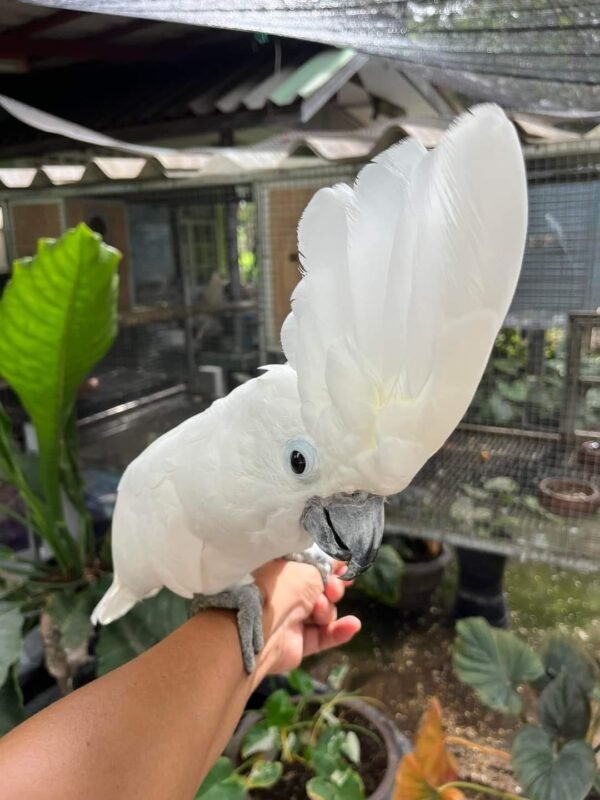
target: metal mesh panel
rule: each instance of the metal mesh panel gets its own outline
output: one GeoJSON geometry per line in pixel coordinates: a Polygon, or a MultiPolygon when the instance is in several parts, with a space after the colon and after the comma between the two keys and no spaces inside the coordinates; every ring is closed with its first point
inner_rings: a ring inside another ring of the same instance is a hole
{"type": "Polygon", "coordinates": [[[127,220],[128,236],[125,251],[126,269],[121,275],[120,331],[112,349],[95,370],[96,387],[83,393],[78,402],[83,458],[87,467],[123,469],[150,441],[253,374],[258,364],[258,328],[255,293],[257,277],[255,207],[249,186],[218,186],[172,191],[158,191],[119,196],[127,220]]]}
{"type": "MultiPolygon", "coordinates": [[[[600,409],[598,379],[600,372],[600,318],[589,313],[600,304],[599,256],[600,216],[600,154],[587,144],[574,149],[535,147],[528,153],[529,229],[523,268],[516,295],[478,391],[462,425],[402,494],[389,500],[387,530],[434,538],[529,558],[539,558],[588,569],[600,566],[600,520],[597,514],[574,516],[568,507],[571,497],[583,494],[600,480],[600,466],[582,456],[581,445],[585,439],[600,438],[600,409]],[[542,480],[560,480],[564,517],[539,493],[542,480]],[[577,345],[572,341],[577,330],[577,345]]],[[[256,188],[261,276],[261,318],[264,329],[264,345],[270,361],[280,356],[279,328],[289,308],[289,296],[299,277],[295,227],[304,207],[317,188],[354,177],[354,167],[314,170],[292,178],[261,182],[256,188]]]]}
{"type": "MultiPolygon", "coordinates": [[[[600,521],[598,513],[563,516],[569,505],[589,498],[590,487],[600,484],[600,467],[592,449],[582,449],[582,443],[600,439],[600,316],[595,310],[600,304],[600,154],[587,144],[573,148],[531,147],[528,155],[530,224],[522,275],[512,307],[473,402],[461,426],[401,495],[389,500],[388,529],[533,558],[545,559],[589,569],[600,565],[600,521]],[[557,481],[552,498],[541,494],[540,483],[546,479],[557,481]]],[[[359,167],[349,164],[298,170],[260,178],[255,184],[164,188],[118,195],[128,221],[127,268],[123,281],[120,337],[98,370],[98,388],[80,399],[79,410],[85,464],[122,469],[150,440],[255,373],[258,364],[282,359],[278,333],[298,277],[297,223],[310,197],[322,186],[351,180],[359,167]]]]}

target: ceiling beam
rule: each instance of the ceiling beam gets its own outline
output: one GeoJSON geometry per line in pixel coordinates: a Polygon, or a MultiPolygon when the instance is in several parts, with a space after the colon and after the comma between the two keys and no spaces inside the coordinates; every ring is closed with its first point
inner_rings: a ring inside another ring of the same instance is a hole
{"type": "Polygon", "coordinates": [[[8,31],[12,35],[27,36],[27,37],[41,33],[63,25],[84,15],[84,12],[62,10],[42,17],[38,17],[8,31]]]}

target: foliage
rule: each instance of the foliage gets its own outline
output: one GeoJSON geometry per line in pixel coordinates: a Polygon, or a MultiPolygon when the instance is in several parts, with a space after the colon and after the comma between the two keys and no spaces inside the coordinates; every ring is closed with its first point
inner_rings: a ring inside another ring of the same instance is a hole
{"type": "Polygon", "coordinates": [[[385,543],[381,546],[371,567],[364,573],[354,580],[354,588],[372,599],[390,607],[397,607],[401,602],[402,581],[407,563],[411,563],[430,560],[438,556],[441,551],[441,545],[436,541],[400,535],[392,538],[390,543],[385,543]]]}
{"type": "Polygon", "coordinates": [[[528,369],[528,341],[514,329],[506,328],[499,333],[483,377],[467,416],[468,421],[501,426],[534,427],[541,425],[554,428],[558,426],[564,386],[565,368],[565,335],[562,329],[550,329],[545,334],[544,362],[541,374],[529,374],[528,369]]]}
{"type": "MultiPolygon", "coordinates": [[[[0,593],[3,600],[0,611],[0,724],[5,730],[23,718],[22,703],[14,666],[20,655],[23,633],[42,620],[51,631],[57,630],[59,641],[57,664],[51,662],[55,655],[46,651],[47,667],[54,676],[59,668],[73,671],[86,657],[91,632],[89,613],[103,588],[78,461],[74,405],[79,386],[115,340],[117,320],[117,267],[121,256],[83,224],[54,240],[41,240],[34,258],[15,261],[13,274],[0,301],[0,373],[19,398],[34,427],[40,454],[24,454],[14,439],[9,417],[0,406],[0,478],[15,489],[23,510],[2,506],[0,512],[20,523],[49,548],[51,559],[23,559],[8,548],[0,548],[0,593]]],[[[63,686],[69,688],[71,675],[67,674],[63,686]]]]}
{"type": "Polygon", "coordinates": [[[396,776],[394,800],[463,800],[464,796],[459,788],[445,785],[458,779],[458,769],[452,756],[447,749],[443,728],[441,707],[437,699],[433,698],[423,716],[417,734],[414,749],[402,758],[396,776]]]}
{"type": "Polygon", "coordinates": [[[478,484],[461,484],[456,497],[450,508],[450,516],[456,523],[483,538],[511,538],[519,533],[523,520],[531,517],[541,520],[560,523],[560,519],[543,508],[535,496],[522,493],[519,485],[513,478],[506,476],[498,476],[488,479],[484,479],[478,484]]]}
{"type": "MultiPolygon", "coordinates": [[[[34,504],[41,535],[48,543],[63,570],[80,565],[81,559],[76,543],[67,528],[61,501],[61,476],[64,489],[72,486],[68,478],[74,467],[72,459],[68,457],[66,441],[77,391],[89,371],[108,350],[116,334],[116,270],[121,256],[83,225],[66,233],[60,240],[40,240],[35,257],[14,262],[12,277],[0,301],[0,374],[17,394],[35,429],[39,450],[39,474],[43,491],[42,510],[36,497],[34,504]]],[[[23,489],[23,476],[17,468],[13,480],[17,489],[23,489]]],[[[32,487],[28,487],[26,502],[31,499],[32,487]]]]}
{"type": "Polygon", "coordinates": [[[512,762],[515,775],[530,800],[584,800],[599,775],[591,743],[600,729],[598,669],[594,660],[567,638],[552,636],[537,653],[512,633],[492,629],[483,619],[471,618],[457,623],[458,634],[454,654],[454,667],[459,679],[477,691],[479,698],[487,707],[518,715],[523,723],[512,743],[512,762]],[[535,695],[537,713],[534,722],[528,719],[521,699],[524,685],[535,695]]]}
{"type": "Polygon", "coordinates": [[[394,546],[390,544],[383,544],[379,550],[372,566],[354,581],[354,586],[365,595],[382,603],[393,607],[399,603],[402,577],[404,570],[404,561],[394,546]]]}
{"type": "Polygon", "coordinates": [[[306,795],[313,800],[364,800],[364,788],[357,768],[361,762],[360,740],[356,732],[373,737],[377,736],[372,731],[349,723],[344,717],[343,701],[350,696],[339,689],[344,672],[338,668],[331,673],[328,682],[331,691],[323,694],[316,693],[309,675],[298,668],[290,673],[289,683],[298,694],[295,698],[284,689],[277,689],[268,697],[263,707],[261,718],[245,735],[241,750],[242,763],[236,768],[230,758],[222,757],[206,777],[196,796],[196,800],[238,800],[248,790],[268,789],[279,781],[288,765],[299,764],[313,774],[306,784],[306,795]]]}

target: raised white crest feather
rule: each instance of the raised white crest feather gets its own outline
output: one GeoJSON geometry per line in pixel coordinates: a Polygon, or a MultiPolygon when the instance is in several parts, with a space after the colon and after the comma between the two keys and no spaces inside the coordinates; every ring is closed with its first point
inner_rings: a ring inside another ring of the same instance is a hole
{"type": "Polygon", "coordinates": [[[297,372],[304,421],[319,445],[344,450],[358,452],[369,489],[382,494],[403,489],[427,458],[440,447],[464,415],[481,378],[495,338],[506,315],[517,284],[526,238],[527,196],[524,162],[516,131],[499,106],[481,105],[457,119],[432,153],[412,139],[390,148],[361,170],[353,187],[342,185],[317,191],[299,223],[298,238],[303,277],[292,296],[292,311],[282,327],[282,344],[288,360],[297,372]]]}

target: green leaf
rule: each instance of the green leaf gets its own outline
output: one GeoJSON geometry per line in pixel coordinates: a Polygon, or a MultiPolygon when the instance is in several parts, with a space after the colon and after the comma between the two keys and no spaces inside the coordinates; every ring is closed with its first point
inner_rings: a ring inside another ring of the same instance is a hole
{"type": "Polygon", "coordinates": [[[213,766],[209,771],[195,796],[195,800],[198,800],[205,795],[212,786],[221,782],[233,774],[234,770],[231,760],[227,757],[221,755],[217,760],[213,766]]]}
{"type": "Polygon", "coordinates": [[[521,379],[510,382],[499,379],[496,384],[499,392],[505,399],[513,402],[522,403],[527,400],[528,392],[527,382],[521,379]]]}
{"type": "Polygon", "coordinates": [[[342,753],[354,764],[360,764],[360,742],[357,735],[354,731],[348,731],[344,742],[341,748],[342,753]]]}
{"type": "Polygon", "coordinates": [[[354,586],[369,597],[390,606],[394,606],[399,603],[402,577],[404,570],[404,562],[394,547],[389,544],[384,544],[380,548],[373,564],[367,571],[355,579],[354,586]]]}
{"type": "Polygon", "coordinates": [[[277,761],[266,761],[261,759],[255,762],[252,766],[251,771],[246,781],[246,789],[263,788],[268,788],[274,785],[280,778],[283,772],[283,766],[281,762],[277,761]]]}
{"type": "Polygon", "coordinates": [[[461,490],[469,497],[474,500],[484,501],[489,500],[489,493],[483,489],[479,487],[473,486],[469,484],[461,484],[461,490]]]}
{"type": "Polygon", "coordinates": [[[296,711],[296,706],[293,702],[288,692],[284,689],[276,689],[267,699],[264,705],[263,709],[265,716],[265,723],[270,726],[275,726],[279,728],[284,727],[290,723],[294,718],[296,711]]]}
{"type": "Polygon", "coordinates": [[[139,603],[126,615],[110,625],[100,627],[96,651],[98,662],[98,676],[103,675],[127,662],[159,642],[188,619],[187,603],[184,599],[166,590],[162,590],[157,596],[139,603]]]}
{"type": "Polygon", "coordinates": [[[7,678],[0,688],[0,738],[25,719],[25,712],[23,706],[23,697],[19,686],[17,674],[17,668],[15,664],[9,671],[7,678]]]}
{"type": "Polygon", "coordinates": [[[312,680],[309,674],[299,668],[296,668],[289,673],[288,680],[291,687],[301,694],[304,698],[311,697],[314,693],[314,688],[312,680]]]}
{"type": "Polygon", "coordinates": [[[488,480],[484,484],[485,490],[496,494],[507,494],[511,495],[519,491],[519,485],[515,480],[509,477],[503,476],[499,476],[488,480]]]}
{"type": "Polygon", "coordinates": [[[337,787],[330,781],[320,776],[310,778],[306,785],[306,792],[310,800],[338,800],[337,787]]]}
{"type": "Polygon", "coordinates": [[[363,800],[364,796],[364,786],[360,776],[354,769],[345,769],[342,773],[336,780],[337,796],[338,800],[363,800]]]}
{"type": "Polygon", "coordinates": [[[472,497],[459,497],[453,503],[450,510],[450,516],[455,520],[471,526],[480,523],[488,522],[492,517],[492,511],[488,508],[475,506],[472,497]]]}
{"type": "Polygon", "coordinates": [[[540,695],[538,706],[538,712],[539,720],[543,728],[555,739],[582,739],[586,736],[591,720],[591,708],[589,699],[584,689],[573,676],[563,671],[547,685],[540,695]]]}
{"type": "Polygon", "coordinates": [[[471,618],[458,621],[456,628],[458,633],[454,653],[454,668],[461,681],[475,689],[482,702],[490,708],[515,714],[521,712],[522,702],[517,687],[524,681],[534,681],[543,674],[543,666],[537,654],[526,644],[509,632],[492,628],[483,618],[471,618]]]}
{"type": "Polygon", "coordinates": [[[545,671],[544,677],[536,684],[536,688],[541,688],[564,672],[572,679],[578,682],[582,689],[587,693],[591,692],[596,682],[597,672],[595,665],[587,655],[580,650],[574,642],[562,636],[553,636],[545,642],[540,654],[545,671]]]}
{"type": "Polygon", "coordinates": [[[555,752],[551,738],[544,730],[528,724],[519,731],[514,740],[512,750],[512,761],[516,777],[527,797],[531,800],[584,800],[592,786],[596,770],[594,752],[586,742],[579,740],[568,741],[557,754],[555,752]]]}
{"type": "Polygon", "coordinates": [[[492,418],[495,423],[499,425],[505,425],[511,422],[516,414],[512,404],[508,401],[504,399],[498,391],[494,391],[490,397],[488,403],[492,418]]]}
{"type": "Polygon", "coordinates": [[[239,775],[233,775],[229,778],[220,782],[214,783],[210,789],[201,795],[202,800],[245,800],[246,794],[245,782],[239,775]]]}
{"type": "Polygon", "coordinates": [[[68,593],[56,593],[52,595],[48,604],[47,610],[61,634],[63,647],[68,650],[74,650],[88,642],[93,632],[93,627],[90,621],[90,615],[95,603],[95,593],[91,590],[80,592],[76,594],[68,593]]]}
{"type": "MultiPolygon", "coordinates": [[[[109,349],[116,335],[117,266],[121,257],[117,251],[103,244],[100,237],[82,224],[68,231],[58,240],[40,240],[35,257],[15,262],[12,276],[0,301],[0,373],[16,393],[35,427],[39,447],[42,486],[54,520],[61,519],[59,468],[63,432],[80,385],[91,369],[109,349]]],[[[71,556],[68,532],[64,531],[53,542],[57,556],[63,565],[71,556]]]]}
{"type": "Polygon", "coordinates": [[[267,726],[264,722],[258,724],[250,729],[246,735],[241,750],[241,754],[244,759],[257,753],[278,753],[281,745],[281,739],[279,729],[275,726],[267,726]]]}
{"type": "Polygon", "coordinates": [[[22,646],[22,637],[23,617],[17,604],[4,601],[0,603],[0,687],[6,680],[11,666],[19,660],[22,646]]]}
{"type": "Polygon", "coordinates": [[[342,687],[349,670],[349,664],[339,664],[332,668],[327,678],[327,684],[335,691],[340,691],[342,687]]]}

